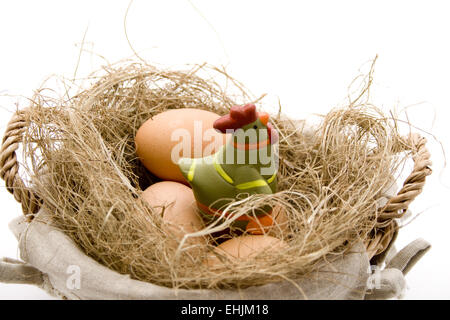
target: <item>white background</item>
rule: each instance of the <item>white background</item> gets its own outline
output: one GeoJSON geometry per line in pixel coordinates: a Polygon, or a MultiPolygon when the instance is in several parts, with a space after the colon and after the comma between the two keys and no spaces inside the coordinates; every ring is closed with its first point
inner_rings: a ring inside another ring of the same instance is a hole
{"type": "MultiPolygon", "coordinates": [[[[409,287],[405,299],[450,299],[450,261],[448,257],[449,209],[447,204],[450,194],[448,169],[444,169],[444,157],[442,149],[449,150],[448,122],[450,105],[448,99],[450,81],[449,8],[446,1],[198,1],[177,0],[155,1],[135,0],[130,7],[127,19],[127,33],[134,50],[150,63],[166,67],[176,67],[186,63],[210,63],[216,65],[226,65],[228,72],[243,83],[256,95],[268,92],[267,104],[280,100],[285,113],[294,118],[301,118],[315,112],[323,113],[345,102],[348,84],[359,74],[358,69],[378,53],[372,97],[374,102],[386,112],[395,109],[399,112],[409,105],[408,114],[413,124],[435,135],[443,145],[427,135],[432,156],[434,173],[428,180],[424,191],[411,207],[412,212],[420,215],[400,232],[397,246],[401,247],[420,236],[433,244],[432,249],[407,276],[409,287]]],[[[22,1],[1,1],[0,6],[0,128],[2,133],[17,103],[24,108],[27,101],[19,96],[29,97],[48,75],[55,74],[72,78],[76,68],[80,45],[87,29],[83,49],[92,51],[112,62],[131,57],[133,53],[125,37],[124,20],[129,1],[22,1]]],[[[17,243],[7,226],[9,221],[22,212],[2,183],[0,195],[0,256],[18,258],[17,243]]],[[[49,299],[45,293],[33,287],[0,284],[0,299],[49,299]]],[[[77,76],[87,75],[107,62],[95,55],[85,52],[81,57],[77,76]]]]}

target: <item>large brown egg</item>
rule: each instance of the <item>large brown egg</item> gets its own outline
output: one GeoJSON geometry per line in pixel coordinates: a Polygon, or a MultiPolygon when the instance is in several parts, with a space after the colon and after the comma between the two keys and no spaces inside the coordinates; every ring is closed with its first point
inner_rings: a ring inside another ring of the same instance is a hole
{"type": "MultiPolygon", "coordinates": [[[[164,223],[163,228],[168,233],[178,242],[182,239],[185,234],[197,232],[204,228],[203,221],[197,212],[195,199],[192,190],[188,187],[178,182],[166,181],[162,181],[154,184],[147,188],[142,194],[143,199],[147,201],[154,209],[154,213],[163,215],[163,219],[164,223]]],[[[197,237],[189,239],[188,243],[206,244],[206,240],[202,237],[197,237]]]]}
{"type": "Polygon", "coordinates": [[[180,157],[198,158],[214,154],[226,142],[227,136],[213,129],[213,124],[220,116],[211,112],[198,109],[186,108],[181,109],[175,109],[163,112],[146,121],[139,129],[135,137],[136,151],[138,156],[146,168],[161,179],[176,181],[187,183],[180,171],[177,164],[180,157]]]}
{"type": "MultiPolygon", "coordinates": [[[[267,235],[244,235],[246,236],[241,236],[225,241],[214,249],[218,255],[223,256],[231,260],[237,261],[248,258],[263,252],[276,252],[288,246],[287,243],[277,238],[267,235]]],[[[204,262],[210,267],[219,267],[223,265],[217,255],[213,254],[204,262]]]]}

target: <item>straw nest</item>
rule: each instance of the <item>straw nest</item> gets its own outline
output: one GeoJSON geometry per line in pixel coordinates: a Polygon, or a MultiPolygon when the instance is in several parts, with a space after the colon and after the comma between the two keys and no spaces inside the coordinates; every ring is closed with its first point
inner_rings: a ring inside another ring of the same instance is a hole
{"type": "MultiPolygon", "coordinates": [[[[93,85],[67,99],[53,99],[40,92],[33,97],[31,106],[24,113],[29,124],[24,137],[25,163],[33,188],[55,225],[64,231],[86,254],[107,267],[136,279],[174,288],[237,288],[306,276],[326,254],[340,255],[356,241],[368,239],[377,222],[377,211],[382,192],[391,186],[392,178],[408,147],[398,134],[393,120],[387,118],[376,108],[365,103],[359,98],[351,102],[347,107],[333,110],[323,117],[322,123],[309,135],[298,129],[298,123],[278,114],[271,118],[280,135],[279,193],[271,195],[256,195],[238,203],[232,203],[228,209],[240,215],[262,202],[282,206],[288,217],[288,228],[277,236],[289,244],[276,252],[265,252],[240,262],[224,260],[222,268],[215,269],[202,262],[214,249],[212,244],[192,249],[192,245],[176,243],[173,235],[166,233],[162,219],[140,196],[145,188],[158,180],[142,166],[135,153],[134,136],[141,124],[152,116],[169,109],[182,108],[199,108],[215,112],[221,115],[226,114],[232,105],[253,102],[240,84],[218,69],[208,69],[207,74],[225,76],[233,93],[228,94],[212,79],[207,80],[197,74],[206,67],[198,67],[187,72],[162,70],[142,63],[131,63],[107,68],[92,77],[93,85]]],[[[204,230],[204,237],[211,237],[211,229],[204,230]]],[[[231,222],[225,221],[224,228],[231,222]]]]}

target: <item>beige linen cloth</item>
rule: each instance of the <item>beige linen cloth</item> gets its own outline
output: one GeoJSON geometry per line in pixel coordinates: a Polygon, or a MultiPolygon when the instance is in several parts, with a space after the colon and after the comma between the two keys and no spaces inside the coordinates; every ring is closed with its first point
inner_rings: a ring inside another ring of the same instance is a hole
{"type": "Polygon", "coordinates": [[[391,251],[387,258],[386,267],[382,270],[370,266],[368,257],[363,244],[358,242],[345,256],[328,256],[314,273],[296,281],[287,281],[246,288],[239,290],[192,290],[180,289],[176,290],[132,279],[127,275],[120,274],[107,268],[85,255],[68,236],[46,223],[35,220],[29,223],[22,216],[10,222],[10,228],[19,241],[21,261],[5,258],[0,261],[0,281],[8,283],[34,284],[54,296],[66,299],[191,299],[334,299],[387,299],[400,296],[406,286],[404,276],[431,246],[419,238],[398,253],[391,251]]]}

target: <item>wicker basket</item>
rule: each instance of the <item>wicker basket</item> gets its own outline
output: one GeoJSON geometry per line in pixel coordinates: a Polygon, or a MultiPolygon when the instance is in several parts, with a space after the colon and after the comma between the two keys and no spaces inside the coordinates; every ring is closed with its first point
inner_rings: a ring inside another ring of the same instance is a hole
{"type": "Polygon", "coordinates": [[[370,240],[363,244],[359,243],[345,256],[333,263],[334,268],[344,273],[339,281],[322,281],[321,276],[330,272],[326,267],[318,269],[316,280],[306,280],[298,282],[295,290],[289,289],[293,284],[279,283],[235,291],[185,290],[174,290],[134,280],[106,268],[84,255],[68,237],[45,223],[32,221],[32,215],[37,214],[45,217],[45,212],[40,211],[40,203],[46,199],[39,199],[29,187],[20,179],[16,152],[22,140],[22,135],[28,124],[24,118],[24,111],[17,111],[7,126],[0,153],[0,174],[5,183],[7,189],[22,206],[24,217],[11,223],[11,228],[18,238],[23,262],[4,258],[0,265],[0,281],[6,282],[35,284],[58,296],[69,298],[87,298],[166,299],[174,298],[195,299],[249,298],[253,299],[268,298],[295,299],[299,298],[334,299],[388,298],[399,294],[405,288],[403,276],[430,246],[422,240],[415,241],[395,256],[393,245],[398,232],[397,219],[402,218],[407,211],[410,204],[422,191],[427,176],[431,174],[431,167],[430,155],[426,148],[426,139],[416,134],[410,135],[413,149],[414,168],[397,193],[389,196],[385,205],[380,209],[377,226],[373,229],[370,240]],[[82,265],[83,274],[89,274],[82,281],[82,288],[72,288],[64,280],[68,278],[67,267],[72,265],[82,265]],[[378,275],[378,287],[371,289],[369,284],[374,266],[381,266],[385,261],[387,267],[378,275]],[[57,256],[55,261],[45,264],[42,257],[50,257],[52,253],[57,256]],[[298,287],[306,288],[298,291],[298,287]]]}

